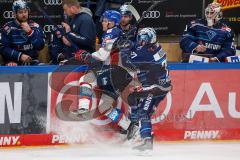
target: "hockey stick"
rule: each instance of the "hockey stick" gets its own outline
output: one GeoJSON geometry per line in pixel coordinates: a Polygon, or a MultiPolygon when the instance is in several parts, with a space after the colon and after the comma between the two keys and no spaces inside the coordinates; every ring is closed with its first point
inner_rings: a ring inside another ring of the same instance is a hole
{"type": "Polygon", "coordinates": [[[138,26],[140,23],[145,17],[145,15],[146,14],[153,9],[158,5],[161,3],[166,2],[164,1],[169,1],[167,0],[161,0],[157,1],[151,1],[154,3],[144,12],[146,13],[141,16],[141,18],[138,12],[135,8],[135,7],[130,4],[128,4],[128,8],[132,13],[136,20],[137,21],[135,25],[138,26]]]}
{"type": "Polygon", "coordinates": [[[57,27],[57,30],[61,32],[62,36],[64,36],[72,45],[72,46],[75,50],[79,50],[79,47],[74,43],[73,42],[70,38],[69,39],[65,32],[63,33],[62,33],[60,28],[59,27],[49,16],[44,10],[40,7],[39,2],[38,0],[32,0],[33,5],[34,5],[41,14],[46,18],[48,22],[54,26],[56,29],[57,27]]]}

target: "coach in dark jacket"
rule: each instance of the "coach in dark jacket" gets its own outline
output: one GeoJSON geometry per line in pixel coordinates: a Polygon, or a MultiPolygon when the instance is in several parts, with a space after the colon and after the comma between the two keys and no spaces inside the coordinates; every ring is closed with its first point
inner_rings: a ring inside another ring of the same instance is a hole
{"type": "Polygon", "coordinates": [[[52,35],[51,42],[49,46],[50,50],[50,53],[52,57],[53,63],[57,63],[62,59],[68,59],[74,56],[74,54],[77,50],[81,49],[85,50],[89,52],[94,52],[95,50],[96,29],[95,26],[94,21],[93,21],[91,12],[89,9],[81,7],[79,2],[77,1],[79,0],[63,0],[63,7],[65,15],[67,15],[70,19],[69,23],[62,22],[62,28],[58,28],[54,33],[54,35],[52,35]]]}

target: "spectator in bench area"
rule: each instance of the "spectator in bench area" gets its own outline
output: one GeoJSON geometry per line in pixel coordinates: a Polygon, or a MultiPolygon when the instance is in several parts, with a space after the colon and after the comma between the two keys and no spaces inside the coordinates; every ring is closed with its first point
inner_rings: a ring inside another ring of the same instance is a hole
{"type": "Polygon", "coordinates": [[[80,3],[76,0],[63,0],[63,5],[64,13],[67,17],[68,21],[70,18],[70,22],[62,22],[62,26],[61,26],[55,30],[51,37],[50,43],[49,46],[50,53],[53,64],[57,64],[64,59],[68,59],[73,57],[75,52],[76,52],[80,49],[85,50],[90,53],[95,51],[95,47],[96,31],[95,24],[92,18],[92,14],[90,10],[87,8],[81,7],[80,3]]]}
{"type": "Polygon", "coordinates": [[[5,24],[2,29],[2,33],[0,39],[1,42],[0,51],[4,59],[5,65],[9,66],[24,65],[34,65],[38,64],[38,51],[44,48],[45,40],[45,36],[42,29],[40,27],[37,23],[28,19],[30,10],[25,1],[21,0],[18,0],[13,2],[12,10],[15,17],[14,20],[11,21],[5,24]]]}
{"type": "Polygon", "coordinates": [[[233,32],[229,26],[222,21],[222,16],[221,7],[219,3],[213,2],[206,7],[205,12],[205,19],[200,19],[192,21],[186,28],[180,41],[180,46],[183,51],[183,57],[186,58],[182,61],[188,61],[189,56],[192,54],[199,54],[202,56],[210,57],[209,62],[224,62],[226,57],[235,55],[236,51],[234,44],[234,36],[233,32]]]}

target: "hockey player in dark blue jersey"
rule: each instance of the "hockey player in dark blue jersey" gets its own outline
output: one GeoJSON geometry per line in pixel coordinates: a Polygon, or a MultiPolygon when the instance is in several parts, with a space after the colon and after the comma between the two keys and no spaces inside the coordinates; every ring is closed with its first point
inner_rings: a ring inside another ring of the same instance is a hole
{"type": "Polygon", "coordinates": [[[140,121],[141,125],[140,130],[140,135],[143,143],[133,148],[140,151],[145,151],[152,150],[153,146],[153,139],[152,130],[151,117],[155,109],[164,98],[168,92],[172,89],[171,82],[169,77],[169,73],[167,69],[167,65],[166,54],[158,43],[157,43],[155,30],[151,28],[143,28],[137,33],[137,37],[136,44],[133,48],[128,51],[121,52],[122,57],[123,65],[136,71],[137,71],[137,76],[142,85],[142,90],[137,90],[131,94],[128,98],[129,105],[131,106],[131,121],[137,123],[140,121]]]}
{"type": "Polygon", "coordinates": [[[95,50],[96,29],[92,18],[92,14],[90,10],[86,8],[80,6],[78,0],[73,0],[69,1],[63,1],[63,6],[64,12],[69,19],[70,19],[69,24],[65,22],[62,22],[62,25],[57,28],[55,28],[52,35],[51,36],[50,44],[49,45],[49,49],[52,61],[54,64],[58,64],[61,60],[66,59],[68,59],[74,57],[74,53],[78,51],[80,49],[85,50],[88,52],[94,52],[95,50]]]}
{"type": "Polygon", "coordinates": [[[198,54],[205,55],[210,58],[210,62],[224,62],[226,57],[235,55],[234,36],[233,32],[230,28],[229,26],[222,22],[222,15],[221,8],[220,4],[219,4],[215,2],[208,5],[205,10],[205,18],[207,19],[201,19],[193,21],[188,25],[187,26],[182,37],[180,42],[180,46],[182,49],[184,53],[189,53],[186,55],[193,54],[198,54]]]}
{"type": "Polygon", "coordinates": [[[133,16],[131,11],[129,10],[128,5],[124,4],[126,5],[122,5],[119,10],[120,10],[121,15],[121,19],[119,27],[122,31],[122,33],[121,35],[115,43],[113,48],[119,51],[119,49],[120,51],[123,45],[124,47],[124,44],[130,41],[135,41],[136,35],[136,30],[137,30],[136,26],[132,25],[131,23],[133,19],[133,16]]]}
{"type": "Polygon", "coordinates": [[[126,33],[132,29],[131,20],[132,22],[133,17],[132,12],[128,9],[128,5],[124,4],[126,5],[122,5],[119,10],[120,10],[121,16],[121,21],[119,27],[122,29],[123,33],[126,33]]]}
{"type": "Polygon", "coordinates": [[[2,44],[1,51],[6,64],[6,65],[10,64],[21,65],[26,65],[37,64],[38,60],[38,51],[42,49],[43,49],[45,41],[45,36],[43,32],[43,31],[38,24],[33,21],[29,20],[28,21],[29,13],[29,7],[28,7],[26,2],[22,0],[16,0],[18,1],[14,1],[12,8],[15,19],[9,22],[4,25],[2,30],[3,30],[1,38],[2,44]]]}

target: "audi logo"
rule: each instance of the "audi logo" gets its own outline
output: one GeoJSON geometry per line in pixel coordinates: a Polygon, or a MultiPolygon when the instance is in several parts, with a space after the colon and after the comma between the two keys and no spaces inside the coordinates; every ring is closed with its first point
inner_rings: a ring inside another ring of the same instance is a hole
{"type": "Polygon", "coordinates": [[[44,4],[47,5],[61,5],[62,4],[62,0],[44,0],[44,4]]]}
{"type": "Polygon", "coordinates": [[[44,32],[48,33],[53,31],[54,27],[54,25],[44,25],[43,29],[44,31],[44,32]]]}
{"type": "Polygon", "coordinates": [[[14,16],[13,11],[4,11],[3,13],[3,17],[6,19],[10,19],[14,18],[14,16]]]}
{"type": "MultiPolygon", "coordinates": [[[[44,25],[43,29],[44,31],[44,32],[48,33],[56,30],[55,26],[53,25],[44,25]]],[[[60,28],[62,28],[62,25],[56,25],[60,28]]]]}
{"type": "Polygon", "coordinates": [[[143,17],[146,18],[150,19],[151,18],[160,18],[160,14],[161,16],[160,11],[147,11],[149,12],[145,11],[143,13],[143,17]]]}

